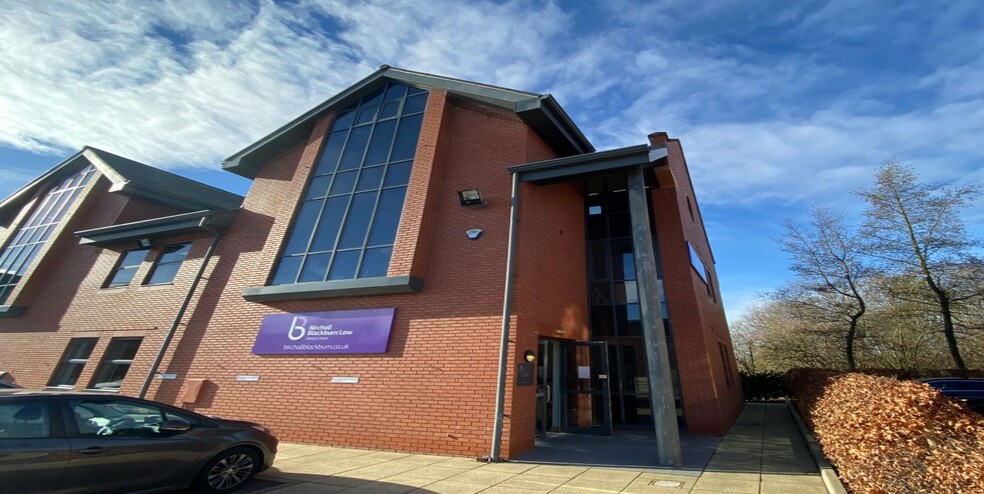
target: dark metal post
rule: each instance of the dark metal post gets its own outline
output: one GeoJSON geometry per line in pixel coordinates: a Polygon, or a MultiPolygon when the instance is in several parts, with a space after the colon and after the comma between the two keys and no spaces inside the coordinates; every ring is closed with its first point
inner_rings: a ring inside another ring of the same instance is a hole
{"type": "Polygon", "coordinates": [[[508,348],[510,328],[512,289],[512,283],[514,264],[515,231],[518,200],[518,174],[513,172],[510,212],[505,283],[501,335],[495,415],[491,450],[489,461],[495,462],[500,461],[501,440],[504,414],[505,391],[508,360],[508,348]]]}
{"type": "Polygon", "coordinates": [[[677,466],[683,463],[674,400],[669,357],[661,304],[662,294],[658,280],[643,170],[643,165],[628,170],[628,193],[634,250],[634,256],[643,332],[646,350],[649,388],[659,464],[669,466],[677,466]]]}
{"type": "Polygon", "coordinates": [[[139,398],[144,398],[161,363],[188,307],[200,281],[203,275],[207,265],[222,235],[220,232],[214,232],[213,239],[204,256],[194,279],[163,341],[152,366],[145,379],[141,389],[138,395],[139,398]]]}

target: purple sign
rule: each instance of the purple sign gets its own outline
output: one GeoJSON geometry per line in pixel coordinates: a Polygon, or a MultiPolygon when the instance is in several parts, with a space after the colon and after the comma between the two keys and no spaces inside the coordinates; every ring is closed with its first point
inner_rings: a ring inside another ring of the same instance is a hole
{"type": "Polygon", "coordinates": [[[289,314],[270,314],[265,316],[253,348],[253,354],[348,354],[385,353],[386,351],[395,311],[395,308],[381,309],[303,313],[289,314]]]}

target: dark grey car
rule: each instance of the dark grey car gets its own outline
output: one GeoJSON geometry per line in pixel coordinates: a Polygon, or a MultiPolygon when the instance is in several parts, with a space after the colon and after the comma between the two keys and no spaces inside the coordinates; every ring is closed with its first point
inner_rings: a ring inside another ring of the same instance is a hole
{"type": "Polygon", "coordinates": [[[253,423],[212,418],[156,402],[102,393],[89,393],[0,389],[0,491],[22,494],[37,493],[70,493],[159,492],[192,487],[201,492],[224,493],[239,489],[256,473],[269,467],[275,458],[278,441],[265,427],[253,423]]]}

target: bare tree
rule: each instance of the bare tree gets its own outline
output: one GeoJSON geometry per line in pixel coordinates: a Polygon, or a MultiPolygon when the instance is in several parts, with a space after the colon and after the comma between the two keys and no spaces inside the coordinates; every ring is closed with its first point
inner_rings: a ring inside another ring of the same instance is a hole
{"type": "Polygon", "coordinates": [[[741,336],[736,338],[736,354],[743,369],[749,372],[782,371],[797,367],[807,367],[840,369],[845,367],[844,355],[839,332],[832,330],[829,324],[818,321],[815,312],[800,304],[781,300],[771,293],[768,301],[748,309],[732,326],[739,328],[741,336]],[[738,344],[739,340],[750,344],[738,344]]]}
{"type": "Polygon", "coordinates": [[[786,233],[780,240],[783,250],[790,254],[792,259],[791,269],[798,277],[794,287],[780,291],[780,297],[791,302],[802,304],[811,309],[824,320],[817,322],[834,322],[839,321],[843,323],[843,346],[849,371],[856,369],[855,346],[859,323],[866,310],[865,298],[862,287],[872,271],[865,258],[862,237],[848,228],[842,215],[835,214],[826,208],[814,207],[811,212],[809,227],[803,228],[787,219],[785,223],[786,233]]]}
{"type": "Polygon", "coordinates": [[[730,329],[734,347],[735,355],[740,371],[751,374],[755,374],[759,369],[756,363],[756,358],[762,344],[760,334],[747,318],[742,317],[732,323],[730,329]]]}
{"type": "Polygon", "coordinates": [[[968,265],[979,265],[980,261],[972,256],[973,249],[980,243],[968,236],[958,213],[969,206],[979,193],[978,186],[943,187],[940,183],[921,183],[909,167],[894,161],[883,165],[876,175],[874,187],[858,192],[872,207],[866,212],[865,233],[871,253],[882,261],[889,270],[900,273],[916,273],[924,282],[937,306],[947,347],[957,369],[966,370],[966,365],[961,355],[956,337],[954,307],[981,296],[981,284],[966,281],[966,273],[976,272],[968,265]]]}

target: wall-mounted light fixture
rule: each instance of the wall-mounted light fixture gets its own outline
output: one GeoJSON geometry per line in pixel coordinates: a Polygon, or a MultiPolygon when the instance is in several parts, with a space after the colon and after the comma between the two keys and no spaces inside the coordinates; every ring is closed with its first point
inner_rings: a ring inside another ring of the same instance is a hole
{"type": "Polygon", "coordinates": [[[466,230],[466,234],[469,239],[471,240],[475,240],[479,238],[483,231],[480,229],[468,229],[470,230],[466,230]]]}
{"type": "Polygon", "coordinates": [[[467,189],[459,190],[458,193],[460,204],[464,207],[481,205],[484,204],[480,191],[476,188],[467,189]]]}
{"type": "Polygon", "coordinates": [[[531,350],[526,350],[524,353],[524,358],[526,362],[530,363],[534,362],[534,361],[536,357],[535,353],[531,350]]]}
{"type": "Polygon", "coordinates": [[[140,248],[149,248],[153,245],[152,244],[151,240],[147,238],[142,238],[137,241],[140,248]]]}

